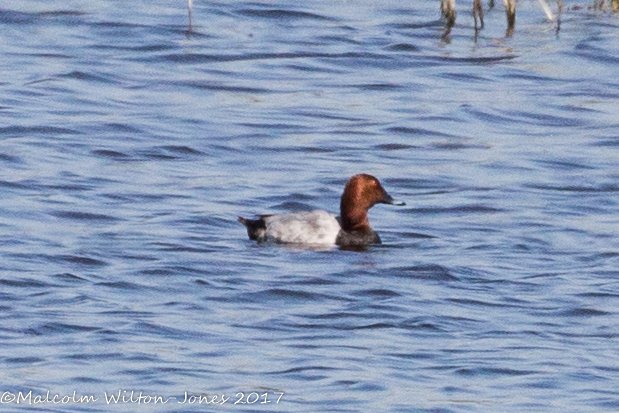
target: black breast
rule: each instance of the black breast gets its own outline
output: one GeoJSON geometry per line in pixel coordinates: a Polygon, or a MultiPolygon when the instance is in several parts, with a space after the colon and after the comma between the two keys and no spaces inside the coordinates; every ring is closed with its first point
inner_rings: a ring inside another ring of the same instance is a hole
{"type": "Polygon", "coordinates": [[[381,244],[381,240],[378,234],[370,229],[368,230],[352,231],[348,231],[340,230],[336,239],[336,245],[343,246],[361,246],[371,244],[381,244]]]}

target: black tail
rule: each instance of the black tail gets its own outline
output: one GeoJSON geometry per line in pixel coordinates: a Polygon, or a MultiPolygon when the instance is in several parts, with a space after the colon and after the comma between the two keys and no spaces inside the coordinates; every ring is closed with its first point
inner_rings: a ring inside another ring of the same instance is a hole
{"type": "Polygon", "coordinates": [[[266,241],[266,226],[265,222],[263,218],[261,218],[254,220],[247,219],[239,216],[238,219],[239,222],[246,226],[248,235],[250,240],[262,241],[266,241]]]}

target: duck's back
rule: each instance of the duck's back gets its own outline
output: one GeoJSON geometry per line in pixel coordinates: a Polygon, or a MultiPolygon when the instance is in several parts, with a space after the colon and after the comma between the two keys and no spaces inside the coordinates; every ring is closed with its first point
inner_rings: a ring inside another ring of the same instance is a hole
{"type": "Polygon", "coordinates": [[[325,211],[319,210],[308,212],[301,212],[267,216],[263,218],[265,223],[267,239],[281,243],[312,244],[323,244],[334,245],[341,227],[335,216],[325,211]]]}

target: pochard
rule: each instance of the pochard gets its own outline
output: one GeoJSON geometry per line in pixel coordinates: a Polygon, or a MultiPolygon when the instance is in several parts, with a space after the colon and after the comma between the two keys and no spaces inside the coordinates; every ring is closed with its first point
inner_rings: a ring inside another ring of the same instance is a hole
{"type": "Polygon", "coordinates": [[[238,221],[245,225],[250,239],[260,242],[270,241],[278,243],[295,244],[353,246],[362,246],[370,244],[380,244],[381,240],[379,236],[370,226],[368,219],[368,210],[378,203],[398,205],[406,205],[402,202],[396,202],[384,189],[378,179],[371,175],[365,174],[353,175],[348,181],[341,198],[340,207],[340,217],[322,210],[316,210],[309,212],[298,212],[270,215],[259,215],[257,219],[247,219],[239,216],[238,221]]]}

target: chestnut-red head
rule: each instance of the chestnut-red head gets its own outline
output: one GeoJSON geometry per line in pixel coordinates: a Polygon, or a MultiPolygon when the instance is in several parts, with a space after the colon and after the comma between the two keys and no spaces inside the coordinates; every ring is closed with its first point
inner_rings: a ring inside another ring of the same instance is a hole
{"type": "Polygon", "coordinates": [[[397,205],[406,205],[402,202],[396,202],[384,189],[378,179],[371,175],[367,174],[358,174],[350,178],[347,183],[341,198],[340,211],[343,229],[346,231],[352,231],[370,229],[367,215],[367,211],[377,203],[383,203],[397,205]]]}

